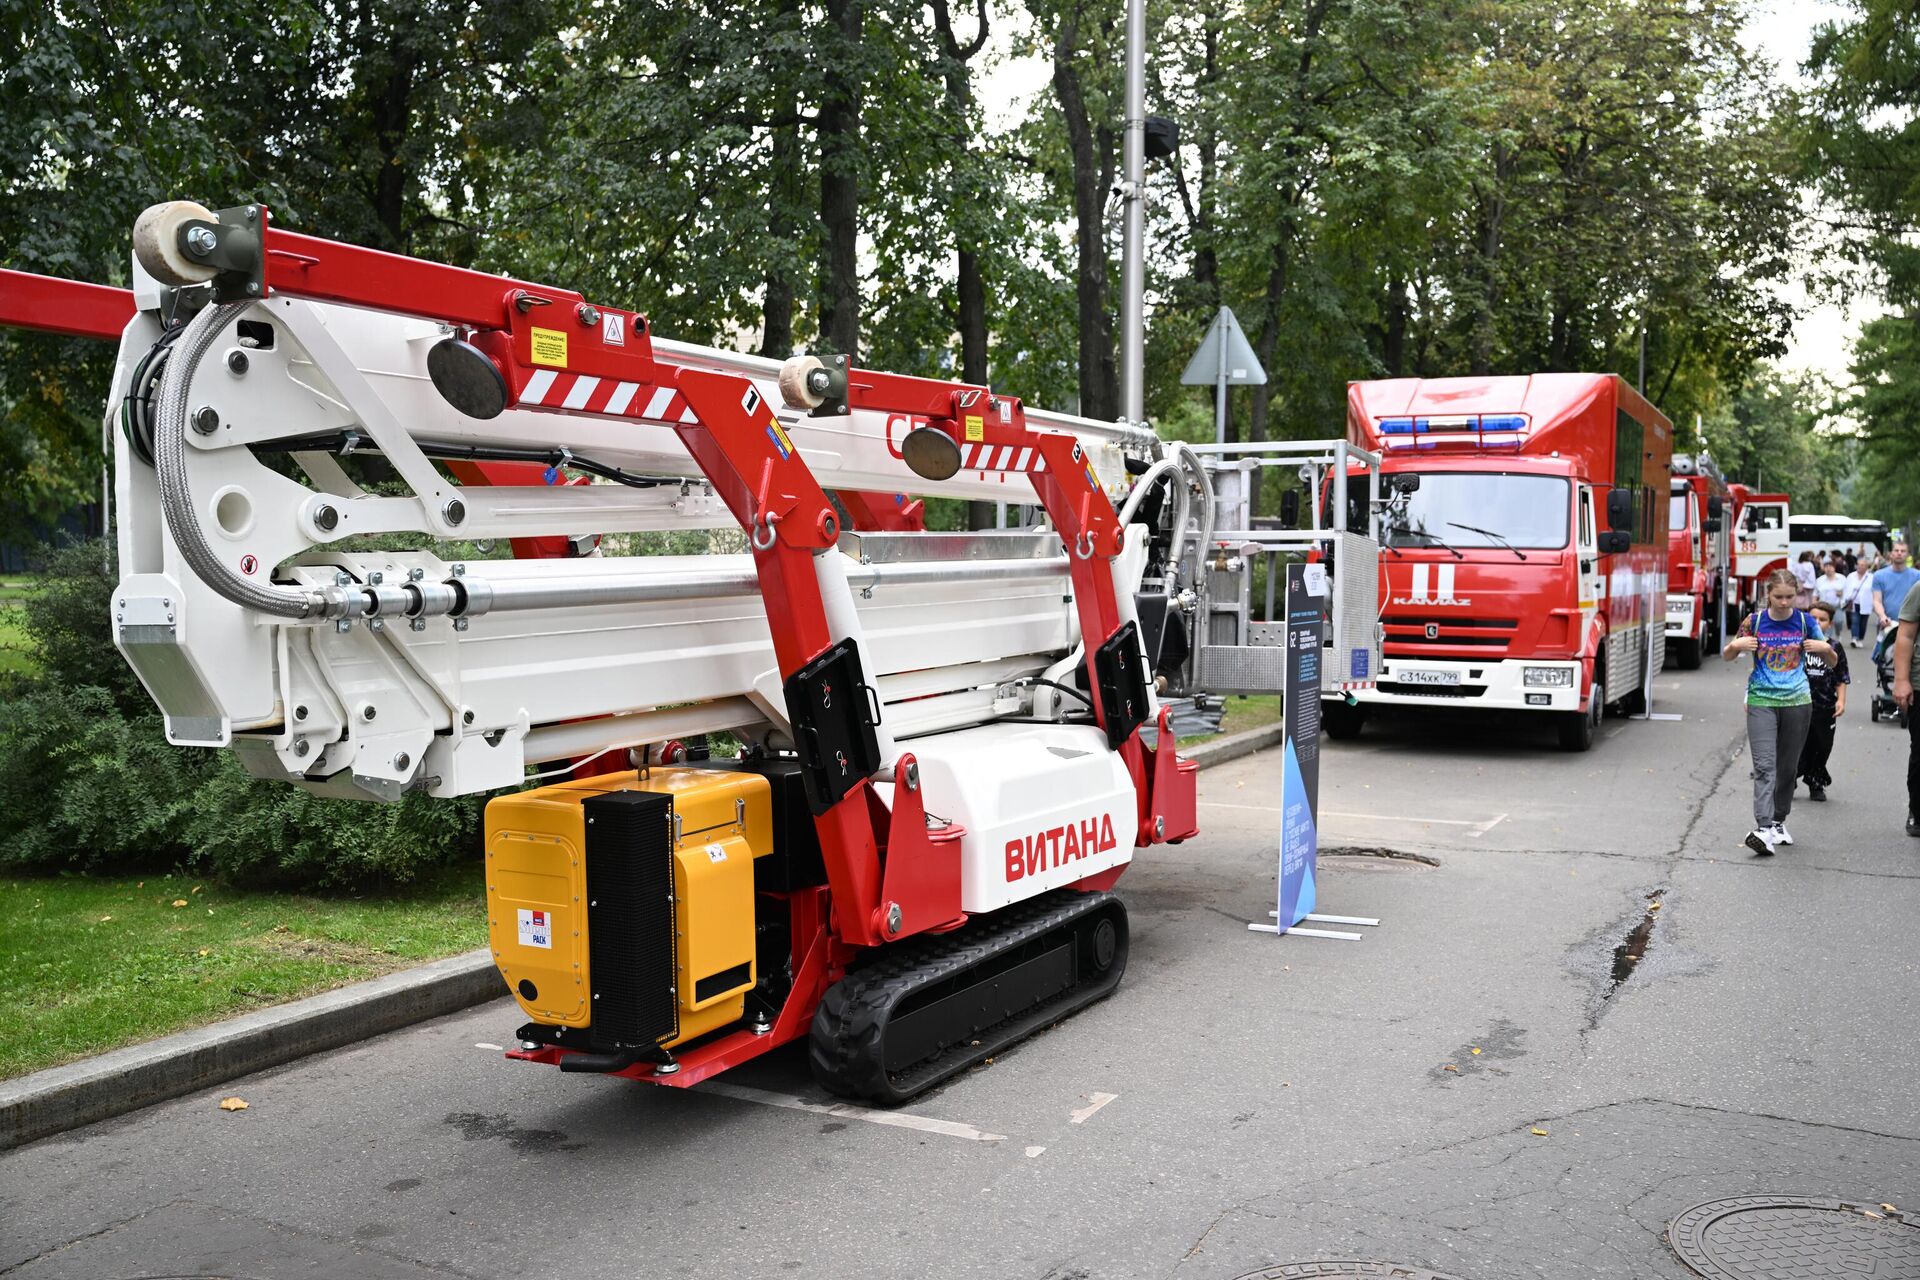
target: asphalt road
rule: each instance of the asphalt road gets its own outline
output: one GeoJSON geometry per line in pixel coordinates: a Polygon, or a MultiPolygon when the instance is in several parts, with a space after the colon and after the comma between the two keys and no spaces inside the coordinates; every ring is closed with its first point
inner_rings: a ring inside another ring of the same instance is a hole
{"type": "Polygon", "coordinates": [[[633,1085],[504,1061],[496,1051],[518,1022],[504,1001],[0,1155],[0,1273],[10,1280],[119,1277],[761,1276],[1220,1277],[1315,1259],[1384,1259],[1478,1280],[1685,1277],[1661,1238],[1667,1221],[1702,1200],[1772,1191],[1920,1208],[1919,842],[1901,834],[1905,734],[1852,712],[1840,731],[1832,802],[1795,809],[1795,847],[1763,862],[1739,847],[1749,817],[1738,674],[1719,665],[1660,678],[1657,710],[1680,720],[1610,721],[1591,754],[1564,756],[1534,727],[1497,720],[1385,721],[1323,756],[1323,844],[1430,858],[1339,855],[1322,861],[1322,911],[1382,919],[1359,943],[1250,934],[1273,902],[1277,761],[1271,752],[1203,774],[1203,838],[1147,854],[1120,885],[1135,926],[1131,969],[1117,994],[888,1118],[825,1111],[798,1051],[783,1052],[692,1093],[633,1085]],[[1615,982],[1615,950],[1658,902],[1645,957],[1615,982]],[[215,1107],[230,1092],[252,1104],[236,1114],[215,1107]]]}

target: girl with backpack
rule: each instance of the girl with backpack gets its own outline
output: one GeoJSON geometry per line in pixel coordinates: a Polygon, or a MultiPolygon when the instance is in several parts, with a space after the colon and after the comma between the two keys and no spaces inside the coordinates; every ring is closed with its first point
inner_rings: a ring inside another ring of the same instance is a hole
{"type": "Polygon", "coordinates": [[[1837,662],[1836,650],[1827,642],[1816,619],[1796,605],[1801,584],[1792,569],[1779,569],[1767,576],[1767,606],[1744,619],[1735,638],[1723,646],[1723,657],[1729,661],[1746,652],[1755,655],[1746,693],[1746,723],[1754,786],[1754,828],[1742,842],[1757,856],[1772,856],[1778,846],[1795,843],[1783,824],[1791,809],[1799,762],[1812,720],[1812,701],[1805,660],[1810,653],[1829,663],[1837,662]]]}

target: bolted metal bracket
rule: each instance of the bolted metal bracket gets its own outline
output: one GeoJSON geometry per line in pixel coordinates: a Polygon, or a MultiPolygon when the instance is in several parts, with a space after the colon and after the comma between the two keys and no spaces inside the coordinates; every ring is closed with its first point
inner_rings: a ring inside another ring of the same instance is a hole
{"type": "Polygon", "coordinates": [[[179,227],[179,249],[188,259],[215,267],[217,272],[210,284],[215,301],[222,303],[263,299],[266,295],[265,264],[265,232],[269,216],[260,205],[247,205],[215,211],[213,223],[194,218],[179,227]]]}

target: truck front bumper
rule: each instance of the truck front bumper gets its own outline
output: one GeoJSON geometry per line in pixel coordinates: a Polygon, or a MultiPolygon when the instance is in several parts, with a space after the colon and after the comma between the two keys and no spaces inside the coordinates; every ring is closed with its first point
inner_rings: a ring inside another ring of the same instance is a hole
{"type": "Polygon", "coordinates": [[[1689,594],[1670,594],[1666,597],[1665,636],[1670,639],[1691,639],[1697,637],[1700,619],[1696,598],[1689,594]]]}
{"type": "Polygon", "coordinates": [[[1583,693],[1582,665],[1578,660],[1540,659],[1466,660],[1386,657],[1380,679],[1374,687],[1354,690],[1353,697],[1362,704],[1439,707],[1451,706],[1532,711],[1580,711],[1583,693]],[[1555,678],[1566,683],[1547,683],[1555,678]]]}

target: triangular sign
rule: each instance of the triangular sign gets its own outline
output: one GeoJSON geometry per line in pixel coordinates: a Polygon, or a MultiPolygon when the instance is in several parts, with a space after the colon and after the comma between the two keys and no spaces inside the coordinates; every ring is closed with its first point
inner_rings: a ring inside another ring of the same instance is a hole
{"type": "Polygon", "coordinates": [[[1222,306],[1200,347],[1188,364],[1181,378],[1184,385],[1217,385],[1222,379],[1222,361],[1224,357],[1224,380],[1227,385],[1244,386],[1266,384],[1266,374],[1230,308],[1222,306]]]}

